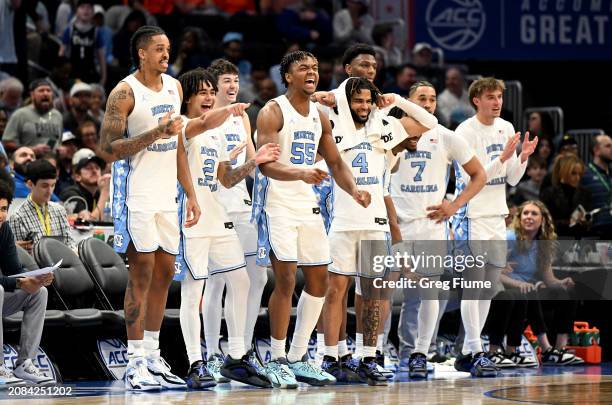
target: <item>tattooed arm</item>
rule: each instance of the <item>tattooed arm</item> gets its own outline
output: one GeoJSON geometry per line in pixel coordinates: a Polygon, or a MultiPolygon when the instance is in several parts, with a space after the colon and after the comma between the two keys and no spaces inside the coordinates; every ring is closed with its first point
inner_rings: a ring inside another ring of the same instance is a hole
{"type": "Polygon", "coordinates": [[[161,121],[159,126],[151,130],[129,138],[124,137],[127,125],[127,118],[134,107],[134,95],[129,85],[124,82],[120,82],[111,93],[108,98],[106,110],[101,130],[101,149],[104,154],[104,158],[109,162],[116,160],[120,160],[133,155],[144,149],[162,137],[167,137],[179,132],[182,125],[182,120],[180,117],[172,119],[169,112],[161,121]]]}
{"type": "Polygon", "coordinates": [[[278,144],[268,143],[260,148],[252,158],[239,167],[232,168],[230,161],[224,161],[220,162],[217,176],[222,185],[227,188],[231,188],[249,175],[254,170],[257,165],[274,161],[278,159],[280,155],[280,147],[278,144]]]}

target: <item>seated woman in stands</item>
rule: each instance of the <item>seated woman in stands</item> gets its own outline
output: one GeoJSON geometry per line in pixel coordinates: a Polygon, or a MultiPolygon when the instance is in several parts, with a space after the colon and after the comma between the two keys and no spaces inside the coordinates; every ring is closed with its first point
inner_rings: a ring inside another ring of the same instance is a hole
{"type": "Polygon", "coordinates": [[[490,357],[499,367],[535,367],[539,364],[533,356],[521,355],[517,350],[521,343],[521,336],[528,320],[542,350],[542,364],[547,365],[566,365],[583,363],[583,360],[565,350],[575,317],[577,302],[568,298],[575,282],[569,277],[559,279],[553,274],[552,265],[557,236],[550,212],[542,202],[531,200],[521,204],[507,234],[509,249],[508,268],[500,277],[505,290],[497,294],[493,301],[486,327],[490,338],[490,357]],[[547,323],[551,326],[550,331],[556,334],[555,346],[549,343],[547,323]],[[505,351],[503,347],[503,336],[507,337],[505,351]],[[552,314],[545,318],[544,312],[552,314]],[[549,299],[555,301],[540,301],[549,299]]]}

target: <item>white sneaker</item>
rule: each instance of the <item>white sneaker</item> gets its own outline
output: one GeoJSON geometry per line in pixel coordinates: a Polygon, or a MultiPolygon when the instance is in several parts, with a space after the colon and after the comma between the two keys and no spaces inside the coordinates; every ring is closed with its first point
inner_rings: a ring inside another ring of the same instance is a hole
{"type": "Polygon", "coordinates": [[[43,373],[33,364],[31,359],[27,359],[23,362],[14,369],[13,374],[18,378],[30,383],[39,384],[51,384],[55,383],[54,377],[50,377],[43,373]]]}
{"type": "Polygon", "coordinates": [[[9,387],[7,386],[23,385],[27,382],[19,378],[15,377],[14,373],[9,369],[7,368],[5,364],[0,364],[0,388],[9,387]]]}
{"type": "Polygon", "coordinates": [[[387,380],[391,380],[395,377],[395,373],[391,370],[385,368],[377,364],[376,368],[378,372],[382,374],[387,380]]]}
{"type": "Polygon", "coordinates": [[[499,368],[513,368],[517,365],[510,359],[510,356],[506,355],[503,351],[499,350],[493,353],[487,353],[486,355],[488,359],[492,362],[499,368]]]}
{"type": "Polygon", "coordinates": [[[527,368],[538,367],[539,363],[536,357],[532,355],[526,353],[522,354],[518,352],[515,352],[510,355],[510,359],[517,365],[517,367],[523,368],[527,368]]]}
{"type": "Polygon", "coordinates": [[[143,356],[130,360],[127,366],[124,378],[126,390],[138,391],[161,390],[162,386],[151,374],[148,370],[147,365],[147,361],[143,356]]]}
{"type": "Polygon", "coordinates": [[[161,384],[163,388],[170,389],[186,389],[187,386],[185,381],[172,373],[169,364],[160,356],[150,356],[146,358],[148,370],[153,377],[161,384]]]}

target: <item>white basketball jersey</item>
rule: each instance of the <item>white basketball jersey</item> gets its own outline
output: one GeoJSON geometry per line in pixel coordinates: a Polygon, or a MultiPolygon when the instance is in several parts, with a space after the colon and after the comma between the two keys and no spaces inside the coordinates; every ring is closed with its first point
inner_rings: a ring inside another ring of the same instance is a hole
{"type": "Polygon", "coordinates": [[[427,217],[427,207],[441,203],[445,195],[449,176],[450,166],[454,159],[462,165],[466,163],[473,157],[474,153],[464,140],[439,124],[437,127],[424,133],[417,144],[416,152],[405,150],[398,154],[399,162],[397,171],[391,175],[391,193],[398,217],[401,222],[406,222],[427,217]]]}
{"type": "Polygon", "coordinates": [[[228,161],[227,146],[224,139],[224,135],[221,126],[213,129],[186,140],[185,144],[193,185],[202,214],[197,224],[189,228],[183,228],[184,234],[188,237],[204,237],[221,236],[234,232],[232,223],[225,208],[226,201],[221,195],[221,185],[217,178],[219,162],[228,161]]]}
{"type": "Polygon", "coordinates": [[[371,194],[371,203],[366,209],[360,205],[347,193],[338,186],[337,182],[334,182],[333,218],[330,231],[371,230],[377,230],[389,232],[389,226],[386,208],[383,197],[388,194],[389,181],[390,173],[386,151],[378,148],[373,148],[367,137],[363,128],[356,132],[356,137],[363,141],[348,149],[340,152],[342,159],[350,169],[354,177],[357,186],[360,190],[367,191],[371,194]]]}
{"type": "MultiPolygon", "coordinates": [[[[233,214],[247,212],[251,212],[251,199],[248,192],[245,179],[228,189],[221,185],[219,192],[228,213],[233,214]]],[[[238,116],[230,116],[220,128],[224,134],[227,153],[242,143],[247,141],[249,134],[247,134],[242,117],[238,116]]],[[[235,168],[244,164],[246,160],[246,147],[235,159],[231,161],[232,167],[235,168]]]]}
{"type": "MultiPolygon", "coordinates": [[[[499,158],[509,138],[515,135],[514,128],[512,124],[500,118],[495,119],[493,125],[488,126],[481,123],[475,115],[460,124],[455,133],[466,141],[474,151],[480,162],[485,167],[494,160],[499,158]]],[[[504,216],[508,214],[506,199],[506,169],[510,160],[502,166],[500,171],[492,176],[488,175],[487,182],[482,190],[469,201],[465,215],[470,218],[493,216],[504,216]]],[[[456,189],[458,193],[464,189],[469,177],[463,168],[459,167],[457,173],[457,182],[456,189]]],[[[515,153],[510,159],[518,159],[515,153]]]]}
{"type": "MultiPolygon", "coordinates": [[[[124,177],[127,185],[125,200],[127,205],[131,210],[144,211],[177,211],[177,156],[178,136],[175,135],[167,139],[159,139],[143,150],[125,159],[127,163],[127,174],[123,169],[119,174],[113,166],[113,177],[124,177]]],[[[146,87],[132,75],[128,76],[123,80],[131,87],[134,95],[134,107],[127,119],[127,137],[132,137],[140,135],[157,127],[161,119],[169,112],[173,111],[175,116],[180,113],[181,102],[176,80],[166,74],[162,74],[163,87],[158,93],[146,87]]],[[[115,184],[119,179],[114,179],[115,184]]]]}
{"type": "MultiPolygon", "coordinates": [[[[297,112],[286,97],[282,95],[274,99],[280,108],[283,116],[283,126],[277,135],[281,152],[278,162],[303,169],[310,169],[314,168],[319,142],[322,132],[322,128],[318,111],[314,103],[309,102],[309,115],[304,116],[297,112]]],[[[264,190],[263,204],[267,213],[273,215],[294,215],[313,214],[313,209],[318,209],[316,196],[311,185],[300,180],[292,181],[283,181],[267,178],[267,181],[260,183],[264,190]]]]}

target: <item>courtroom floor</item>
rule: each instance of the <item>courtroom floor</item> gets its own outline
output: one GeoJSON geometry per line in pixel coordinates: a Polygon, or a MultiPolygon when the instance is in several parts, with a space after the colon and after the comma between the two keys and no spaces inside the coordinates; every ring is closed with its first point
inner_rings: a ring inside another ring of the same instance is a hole
{"type": "Polygon", "coordinates": [[[164,391],[156,393],[131,393],[124,390],[122,381],[81,382],[63,385],[71,390],[70,395],[61,396],[21,395],[3,390],[0,394],[0,402],[23,400],[28,404],[132,404],[147,405],[176,404],[239,405],[262,404],[276,405],[309,404],[315,405],[348,404],[354,405],[367,404],[505,404],[515,403],[538,404],[583,404],[612,403],[612,363],[594,366],[550,367],[535,369],[506,370],[497,378],[473,378],[466,373],[455,372],[450,366],[439,366],[428,380],[410,380],[406,373],[397,373],[394,381],[385,387],[373,387],[366,385],[340,385],[324,387],[313,387],[303,384],[296,390],[264,389],[253,388],[239,383],[222,384],[209,391],[164,391]]]}

